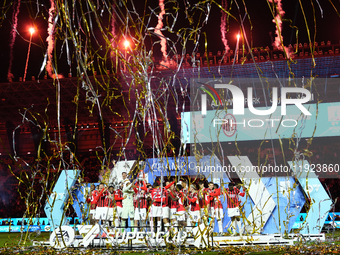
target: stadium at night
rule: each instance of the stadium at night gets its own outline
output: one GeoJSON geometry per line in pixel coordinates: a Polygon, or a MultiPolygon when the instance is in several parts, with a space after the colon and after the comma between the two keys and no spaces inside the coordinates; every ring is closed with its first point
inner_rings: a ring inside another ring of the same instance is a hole
{"type": "Polygon", "coordinates": [[[280,0],[255,3],[220,1],[185,2],[82,1],[71,3],[60,1],[24,3],[19,0],[3,4],[0,28],[6,40],[1,40],[0,106],[0,252],[12,252],[19,247],[29,252],[45,249],[81,252],[85,249],[94,253],[146,250],[169,253],[193,253],[200,251],[235,253],[258,252],[269,250],[275,253],[292,252],[340,251],[337,244],[340,222],[339,194],[340,146],[340,40],[324,19],[338,23],[337,4],[305,6],[298,1],[290,6],[280,0]]]}

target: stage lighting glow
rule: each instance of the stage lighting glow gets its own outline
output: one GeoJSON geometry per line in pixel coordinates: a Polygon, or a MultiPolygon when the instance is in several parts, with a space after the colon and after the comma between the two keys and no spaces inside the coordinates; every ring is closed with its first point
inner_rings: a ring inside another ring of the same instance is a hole
{"type": "Polygon", "coordinates": [[[130,42],[127,40],[126,41],[125,39],[124,44],[125,49],[126,49],[130,46],[130,42]]]}
{"type": "Polygon", "coordinates": [[[28,29],[30,30],[29,31],[32,36],[35,32],[35,29],[32,27],[28,29]]]}

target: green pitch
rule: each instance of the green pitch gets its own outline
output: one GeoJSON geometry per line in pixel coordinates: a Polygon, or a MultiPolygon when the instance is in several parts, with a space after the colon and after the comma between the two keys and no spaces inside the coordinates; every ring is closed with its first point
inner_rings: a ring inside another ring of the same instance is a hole
{"type": "MultiPolygon", "coordinates": [[[[194,249],[181,249],[180,253],[200,255],[202,254],[207,255],[238,254],[264,255],[279,254],[287,254],[291,255],[304,253],[309,254],[315,253],[330,254],[340,253],[340,230],[338,230],[333,234],[326,234],[326,242],[302,242],[292,246],[244,246],[236,247],[234,246],[212,251],[208,250],[202,251],[194,249]]],[[[38,235],[35,233],[0,233],[0,254],[32,254],[36,255],[41,254],[84,254],[84,249],[68,249],[61,251],[54,250],[53,248],[47,247],[32,247],[32,241],[48,241],[49,239],[50,233],[43,232],[38,235]],[[20,248],[18,246],[21,239],[20,248]],[[26,238],[26,243],[23,242],[26,238]]],[[[173,248],[169,250],[166,249],[157,251],[148,250],[142,251],[116,251],[108,249],[90,249],[86,249],[86,254],[109,254],[127,254],[131,255],[148,254],[178,254],[179,250],[173,248]]]]}
{"type": "Polygon", "coordinates": [[[21,245],[27,246],[31,246],[32,245],[32,241],[48,241],[49,239],[50,233],[44,232],[39,235],[33,232],[34,233],[22,233],[24,234],[18,233],[0,233],[0,247],[17,246],[19,246],[18,245],[21,239],[21,245]],[[25,238],[26,239],[26,243],[24,243],[25,238]]]}

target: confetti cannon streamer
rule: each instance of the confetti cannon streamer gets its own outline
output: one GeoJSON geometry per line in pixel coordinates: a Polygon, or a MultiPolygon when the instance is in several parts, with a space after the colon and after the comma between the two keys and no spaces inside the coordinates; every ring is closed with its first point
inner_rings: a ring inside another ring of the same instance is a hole
{"type": "Polygon", "coordinates": [[[222,10],[221,11],[222,14],[221,19],[220,32],[221,30],[222,41],[224,45],[225,49],[225,53],[229,53],[228,52],[230,48],[228,44],[228,39],[227,41],[226,36],[227,30],[226,32],[227,18],[227,13],[224,11],[227,7],[227,0],[222,0],[222,7],[224,10],[222,10]]]}
{"type": "Polygon", "coordinates": [[[27,56],[25,68],[23,80],[25,82],[27,71],[28,64],[29,60],[30,52],[31,47],[32,37],[35,31],[35,30],[32,26],[29,30],[30,32],[30,38],[28,51],[27,56]]]}
{"type": "Polygon", "coordinates": [[[161,30],[163,28],[163,24],[162,20],[165,13],[164,2],[164,0],[159,0],[159,4],[161,11],[158,16],[158,23],[155,29],[156,34],[158,35],[161,41],[161,51],[163,55],[163,59],[162,64],[165,65],[167,64],[167,50],[166,39],[162,33],[161,30]]]}
{"type": "MultiPolygon", "coordinates": [[[[8,73],[7,77],[9,81],[13,78],[13,74],[11,73],[13,58],[13,47],[15,42],[17,29],[17,24],[18,18],[17,20],[18,13],[19,15],[21,1],[19,0],[16,8],[13,13],[12,24],[13,22],[13,27],[11,32],[10,45],[10,51],[9,58],[10,56],[9,65],[8,73]]],[[[15,7],[15,3],[13,6],[13,10],[15,7]]]]}
{"type": "Polygon", "coordinates": [[[49,10],[48,27],[48,36],[46,40],[48,44],[47,53],[47,58],[48,58],[47,62],[46,69],[50,77],[55,77],[53,76],[52,59],[52,53],[54,46],[54,33],[55,23],[53,20],[54,13],[55,11],[55,7],[54,0],[50,0],[51,6],[49,10]]]}
{"type": "Polygon", "coordinates": [[[288,58],[289,58],[290,54],[289,53],[289,49],[286,47],[283,46],[282,26],[282,17],[284,16],[285,12],[282,7],[282,5],[281,0],[273,0],[269,0],[270,3],[273,3],[273,1],[276,3],[277,14],[276,15],[272,21],[275,25],[276,23],[276,29],[275,33],[276,35],[275,39],[273,43],[273,46],[277,47],[280,51],[284,47],[284,49],[286,53],[288,58]]]}

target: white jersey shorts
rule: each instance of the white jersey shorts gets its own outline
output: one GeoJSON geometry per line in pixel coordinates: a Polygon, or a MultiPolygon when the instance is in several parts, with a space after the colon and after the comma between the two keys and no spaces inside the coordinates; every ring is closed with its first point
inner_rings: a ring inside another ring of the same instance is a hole
{"type": "Polygon", "coordinates": [[[240,212],[239,207],[234,207],[236,208],[228,208],[228,216],[231,217],[238,217],[240,216],[240,212]]]}
{"type": "Polygon", "coordinates": [[[213,218],[215,217],[215,208],[210,206],[209,209],[209,216],[213,218]]]}
{"type": "Polygon", "coordinates": [[[108,208],[106,207],[98,207],[96,208],[95,219],[98,220],[106,220],[107,216],[108,208]]]}
{"type": "Polygon", "coordinates": [[[189,217],[192,222],[198,222],[198,221],[200,218],[200,211],[190,211],[190,215],[189,217]]]}
{"type": "Polygon", "coordinates": [[[162,217],[168,219],[170,218],[170,208],[168,207],[162,207],[162,217]]]}
{"type": "Polygon", "coordinates": [[[121,216],[121,218],[126,219],[131,218],[129,219],[133,219],[135,214],[135,210],[133,206],[132,207],[130,206],[123,206],[121,216]]]}
{"type": "Polygon", "coordinates": [[[223,219],[224,217],[224,213],[223,208],[215,208],[215,218],[218,219],[223,219]]]}
{"type": "Polygon", "coordinates": [[[106,219],[110,221],[113,221],[114,219],[114,214],[116,209],[113,207],[106,207],[107,209],[107,215],[106,219]]]}
{"type": "Polygon", "coordinates": [[[185,222],[186,221],[186,217],[184,216],[186,216],[185,211],[177,211],[176,213],[176,217],[177,221],[185,222]]]}
{"type": "Polygon", "coordinates": [[[116,218],[121,218],[122,213],[123,209],[122,207],[118,207],[117,205],[116,210],[116,218]]]}
{"type": "Polygon", "coordinates": [[[176,219],[177,208],[171,208],[170,211],[170,219],[176,219]]]}
{"type": "Polygon", "coordinates": [[[94,220],[95,219],[96,209],[91,209],[90,211],[90,215],[91,213],[94,220]]]}
{"type": "Polygon", "coordinates": [[[162,217],[162,208],[163,207],[159,206],[152,205],[151,208],[151,213],[152,217],[162,217]]]}
{"type": "Polygon", "coordinates": [[[200,208],[200,214],[202,219],[204,216],[211,216],[211,213],[210,208],[200,208]]]}
{"type": "Polygon", "coordinates": [[[135,211],[134,220],[146,220],[146,208],[136,208],[135,211]]]}

